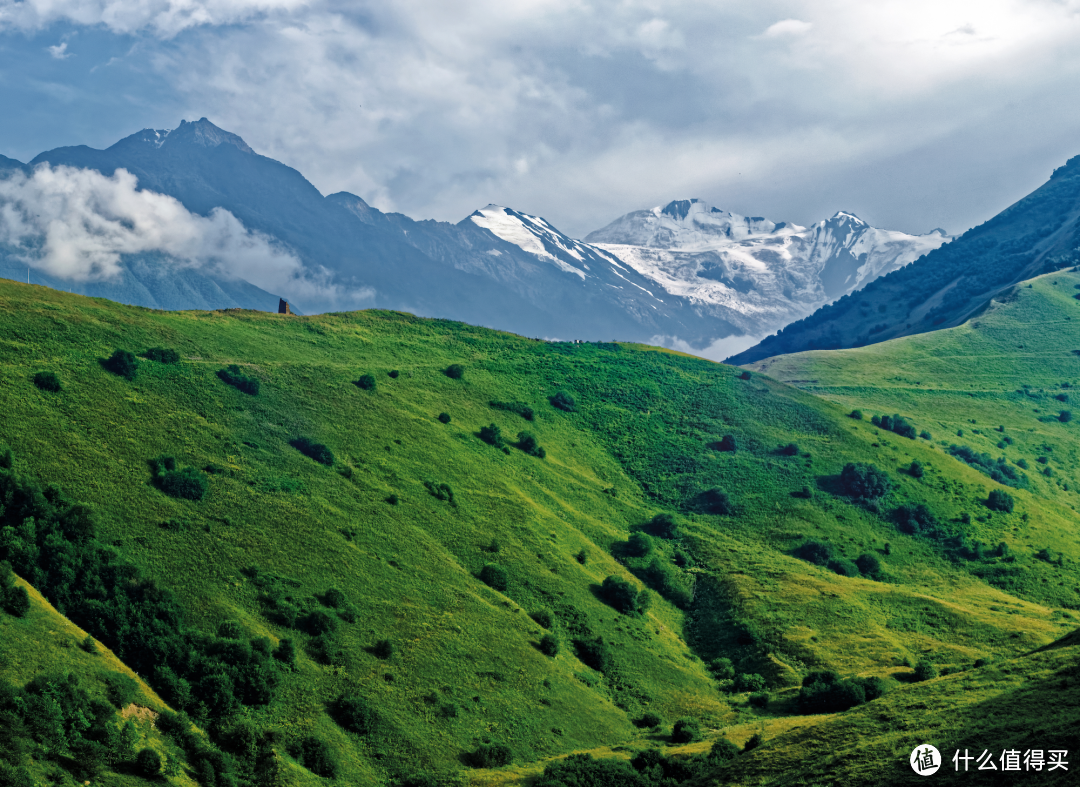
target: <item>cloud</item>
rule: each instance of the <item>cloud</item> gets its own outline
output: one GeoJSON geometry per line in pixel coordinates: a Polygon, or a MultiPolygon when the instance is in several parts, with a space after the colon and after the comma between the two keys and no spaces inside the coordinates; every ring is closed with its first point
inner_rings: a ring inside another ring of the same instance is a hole
{"type": "Polygon", "coordinates": [[[63,60],[71,57],[71,53],[67,52],[67,42],[63,42],[58,45],[48,46],[47,50],[54,59],[63,60]]]}
{"type": "Polygon", "coordinates": [[[81,282],[105,280],[121,275],[123,259],[130,255],[150,255],[169,267],[201,269],[213,274],[243,279],[271,292],[288,292],[295,297],[353,303],[371,293],[342,291],[333,284],[325,271],[307,271],[296,256],[266,236],[249,230],[227,210],[215,209],[206,217],[189,212],[180,202],[169,196],[138,189],[137,178],[121,168],[109,178],[95,171],[40,165],[29,176],[19,171],[0,181],[0,244],[28,265],[62,279],[81,282]]]}
{"type": "Polygon", "coordinates": [[[813,28],[813,24],[808,22],[795,19],[784,19],[771,25],[764,31],[763,36],[767,38],[794,37],[805,35],[813,28]]]}
{"type": "Polygon", "coordinates": [[[649,339],[649,344],[656,346],[664,347],[688,354],[718,362],[722,362],[726,359],[758,344],[765,336],[733,335],[715,340],[706,347],[698,348],[675,336],[657,335],[649,339]]]}

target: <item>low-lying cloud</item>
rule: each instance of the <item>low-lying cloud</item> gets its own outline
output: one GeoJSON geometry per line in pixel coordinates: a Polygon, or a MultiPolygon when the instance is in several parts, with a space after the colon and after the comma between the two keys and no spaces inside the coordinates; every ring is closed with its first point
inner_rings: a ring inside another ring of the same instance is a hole
{"type": "Polygon", "coordinates": [[[19,171],[0,181],[0,245],[29,266],[64,280],[80,282],[104,281],[122,275],[124,258],[130,255],[152,255],[164,265],[200,269],[214,275],[243,279],[272,293],[290,292],[295,298],[351,303],[371,293],[344,293],[332,284],[326,271],[309,271],[292,252],[267,236],[247,229],[231,212],[217,207],[206,216],[191,213],[174,197],[139,189],[137,177],[120,168],[110,178],[94,170],[40,165],[28,175],[19,171]]]}

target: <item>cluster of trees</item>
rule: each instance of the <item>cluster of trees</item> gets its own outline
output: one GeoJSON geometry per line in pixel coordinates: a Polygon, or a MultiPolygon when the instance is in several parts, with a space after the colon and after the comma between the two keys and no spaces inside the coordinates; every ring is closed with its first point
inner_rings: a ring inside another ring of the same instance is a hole
{"type": "Polygon", "coordinates": [[[28,592],[25,588],[15,583],[15,577],[10,564],[5,561],[0,563],[0,607],[6,612],[17,617],[23,617],[29,612],[31,604],[28,592]]]}
{"type": "Polygon", "coordinates": [[[989,454],[977,452],[967,446],[952,444],[947,450],[950,455],[975,468],[1000,484],[1016,488],[1026,488],[1028,484],[1027,476],[1008,463],[1004,455],[995,461],[989,454]]]}
{"type": "Polygon", "coordinates": [[[872,700],[876,699],[886,692],[886,684],[880,677],[841,679],[838,674],[832,671],[810,672],[803,680],[797,702],[801,713],[827,713],[843,711],[872,700]]]}
{"type": "Polygon", "coordinates": [[[621,613],[631,615],[640,615],[647,611],[651,603],[651,598],[648,590],[644,589],[639,592],[632,584],[618,576],[610,575],[603,582],[600,588],[600,596],[608,604],[621,613]]]}
{"type": "Polygon", "coordinates": [[[847,463],[841,472],[840,480],[845,493],[854,498],[870,501],[875,501],[887,495],[893,486],[888,474],[873,465],[868,463],[847,463]]]}
{"type": "Polygon", "coordinates": [[[810,540],[799,546],[794,552],[795,556],[817,565],[825,567],[842,576],[854,577],[860,575],[880,582],[883,577],[883,570],[879,560],[874,554],[866,553],[859,556],[855,561],[851,561],[841,556],[835,555],[832,546],[826,543],[810,540]]]}
{"type": "MultiPolygon", "coordinates": [[[[589,754],[575,754],[549,764],[534,787],[670,787],[706,777],[739,755],[739,748],[725,739],[718,739],[707,753],[684,757],[666,756],[658,749],[647,749],[639,752],[629,761],[617,759],[595,759],[589,754]]],[[[749,742],[744,752],[754,748],[749,742]]]]}
{"type": "Polygon", "coordinates": [[[897,414],[892,416],[885,415],[880,417],[876,415],[872,417],[871,421],[873,425],[887,431],[891,431],[901,436],[914,440],[917,436],[917,429],[901,416],[897,414]]]}

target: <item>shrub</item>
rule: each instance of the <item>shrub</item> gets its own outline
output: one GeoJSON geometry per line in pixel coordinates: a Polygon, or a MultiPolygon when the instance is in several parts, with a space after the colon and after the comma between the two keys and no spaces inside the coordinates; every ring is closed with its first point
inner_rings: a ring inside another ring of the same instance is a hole
{"type": "Polygon", "coordinates": [[[335,778],[339,768],[337,758],[332,748],[325,742],[313,736],[308,736],[301,741],[299,745],[292,752],[297,760],[306,768],[317,775],[326,778],[335,778]]]}
{"type": "Polygon", "coordinates": [[[700,740],[701,736],[699,722],[695,719],[680,719],[675,722],[671,737],[672,743],[688,743],[700,740]]]}
{"type": "Polygon", "coordinates": [[[329,607],[337,609],[345,606],[349,602],[344,592],[337,588],[331,587],[322,595],[322,603],[329,607]]]}
{"type": "Polygon", "coordinates": [[[886,473],[872,464],[862,463],[847,463],[842,471],[840,479],[846,493],[853,497],[868,500],[876,500],[886,495],[891,490],[891,482],[886,473]]]}
{"type": "Polygon", "coordinates": [[[486,426],[481,427],[478,434],[479,438],[484,442],[494,447],[499,448],[503,447],[503,441],[499,427],[493,423],[486,426]]]}
{"type": "Polygon", "coordinates": [[[737,444],[735,438],[730,434],[728,435],[724,435],[719,444],[719,450],[723,452],[735,452],[737,449],[737,444]]]}
{"type": "Polygon", "coordinates": [[[747,741],[743,748],[743,752],[747,752],[757,748],[763,743],[763,736],[759,733],[755,733],[747,741]]]}
{"type": "Polygon", "coordinates": [[[1002,490],[995,489],[990,492],[988,497],[987,506],[992,510],[1000,511],[1010,513],[1014,510],[1015,502],[1014,498],[1008,493],[1002,490]]]}
{"type": "Polygon", "coordinates": [[[568,412],[576,412],[576,404],[573,398],[567,392],[561,391],[548,398],[553,407],[568,412]]]}
{"type": "Polygon", "coordinates": [[[202,499],[208,490],[208,483],[203,473],[193,467],[186,467],[179,470],[168,470],[157,477],[156,482],[159,489],[164,493],[172,497],[197,501],[202,499]]]}
{"type": "Polygon", "coordinates": [[[451,421],[451,417],[447,412],[443,412],[438,415],[438,419],[441,423],[445,424],[449,424],[451,421]]]}
{"type": "Polygon", "coordinates": [[[740,381],[741,380],[749,380],[751,379],[751,375],[749,371],[743,371],[739,376],[740,381]]]}
{"type": "Polygon", "coordinates": [[[760,691],[749,695],[748,700],[749,704],[755,707],[765,709],[768,705],[771,697],[767,691],[760,691]]]}
{"type": "Polygon", "coordinates": [[[605,602],[623,614],[634,614],[642,611],[641,594],[627,581],[611,574],[603,581],[600,593],[605,602]]]}
{"type": "Polygon", "coordinates": [[[932,436],[930,432],[926,430],[922,430],[919,435],[920,438],[928,441],[932,440],[932,436]]]}
{"type": "Polygon", "coordinates": [[[645,531],[655,537],[668,540],[675,539],[678,535],[678,526],[676,520],[671,514],[665,513],[661,513],[654,516],[645,526],[645,531]]]}
{"type": "Polygon", "coordinates": [[[857,420],[863,420],[863,414],[860,410],[856,409],[849,414],[850,418],[857,420]]]}
{"type": "Polygon", "coordinates": [[[731,658],[722,657],[714,660],[709,664],[709,669],[713,676],[718,680],[725,680],[734,678],[735,674],[735,670],[731,658]]]}
{"type": "Polygon", "coordinates": [[[712,762],[726,762],[735,758],[740,751],[736,745],[724,738],[715,741],[711,747],[707,759],[712,762]]]}
{"type": "Polygon", "coordinates": [[[551,629],[554,623],[553,617],[550,611],[546,609],[540,609],[531,613],[530,616],[537,624],[546,629],[551,629]]]}
{"type": "Polygon", "coordinates": [[[464,374],[464,367],[460,364],[452,364],[445,369],[444,374],[451,379],[462,379],[464,374]]]}
{"type": "Polygon", "coordinates": [[[298,624],[301,629],[313,636],[319,636],[323,634],[333,632],[337,627],[337,622],[332,616],[323,610],[318,609],[309,613],[299,620],[298,624]]]}
{"type": "Polygon", "coordinates": [[[795,443],[790,443],[779,448],[779,453],[785,456],[797,456],[799,453],[799,446],[795,443]]]}
{"type": "Polygon", "coordinates": [[[80,649],[87,653],[92,655],[97,653],[97,646],[92,636],[88,635],[79,644],[80,649]]]}
{"type": "Polygon", "coordinates": [[[575,558],[579,564],[584,565],[587,563],[588,556],[586,551],[582,548],[575,556],[575,558]]]}
{"type": "Polygon", "coordinates": [[[923,477],[925,475],[925,471],[922,465],[917,460],[913,460],[909,468],[909,474],[913,477],[918,479],[923,477]]]}
{"type": "Polygon", "coordinates": [[[934,666],[929,660],[924,658],[920,660],[915,666],[913,676],[914,680],[919,682],[929,680],[937,677],[937,672],[934,666]]]}
{"type": "Polygon", "coordinates": [[[0,468],[6,469],[10,469],[13,467],[14,459],[14,455],[11,449],[0,442],[0,468]]]}
{"type": "Polygon", "coordinates": [[[291,445],[303,454],[317,462],[329,466],[333,466],[335,459],[333,453],[326,445],[312,441],[309,437],[298,437],[290,442],[291,445]]]}
{"type": "Polygon", "coordinates": [[[830,545],[821,542],[810,540],[795,549],[794,554],[797,557],[820,566],[826,566],[832,558],[832,549],[830,545]]]}
{"type": "Polygon", "coordinates": [[[428,480],[423,483],[430,495],[441,501],[447,501],[454,505],[454,494],[452,489],[447,483],[438,483],[428,480]]]}
{"type": "Polygon", "coordinates": [[[514,413],[529,421],[533,421],[535,414],[531,407],[521,402],[505,402],[493,400],[489,402],[489,406],[494,409],[506,411],[514,413]]]}
{"type": "Polygon", "coordinates": [[[654,728],[658,726],[663,722],[660,716],[654,713],[647,712],[637,719],[633,720],[633,723],[636,727],[644,729],[649,728],[654,728]]]}
{"type": "Polygon", "coordinates": [[[735,507],[734,503],[727,493],[718,488],[713,488],[703,492],[698,495],[696,500],[697,508],[704,513],[719,515],[729,516],[735,513],[735,507]]]}
{"type": "Polygon", "coordinates": [[[238,365],[233,364],[217,372],[217,376],[224,382],[236,388],[242,392],[253,396],[258,394],[260,389],[260,383],[258,379],[244,374],[238,365]]]}
{"type": "Polygon", "coordinates": [[[874,580],[880,581],[882,577],[882,568],[880,562],[876,556],[871,554],[863,554],[856,559],[855,564],[859,572],[863,575],[874,580]]]}
{"type": "Polygon", "coordinates": [[[292,640],[288,638],[280,639],[278,647],[273,652],[273,657],[280,662],[291,668],[295,664],[296,652],[295,645],[292,640]]]}
{"type": "Polygon", "coordinates": [[[822,713],[839,712],[866,702],[866,691],[862,679],[841,681],[835,671],[811,672],[804,678],[797,702],[801,713],[822,713]]]}
{"type": "Polygon", "coordinates": [[[117,349],[105,363],[105,368],[113,373],[130,381],[134,380],[137,374],[138,366],[137,360],[134,354],[129,351],[117,349]]]}
{"type": "Polygon", "coordinates": [[[559,641],[554,635],[546,634],[539,640],[539,648],[542,653],[549,657],[554,657],[557,655],[559,648],[559,641]]]}
{"type": "Polygon", "coordinates": [[[162,766],[161,756],[151,748],[143,748],[138,753],[136,759],[136,765],[139,772],[144,776],[148,778],[156,778],[161,774],[162,766]]]}
{"type": "Polygon", "coordinates": [[[766,681],[761,675],[754,673],[741,673],[736,676],[733,687],[736,692],[755,692],[763,690],[766,685],[766,681]]]}
{"type": "Polygon", "coordinates": [[[25,588],[21,586],[14,586],[6,595],[4,602],[4,609],[10,614],[16,617],[25,617],[29,612],[31,605],[29,594],[25,588]]]}
{"type": "Polygon", "coordinates": [[[1072,417],[1071,412],[1067,410],[1063,410],[1059,412],[1058,420],[1062,423],[1067,423],[1071,421],[1072,417]]]}
{"type": "Polygon", "coordinates": [[[614,660],[610,650],[601,638],[593,640],[574,640],[574,645],[577,657],[582,663],[602,673],[606,673],[612,670],[614,666],[614,660]]]}
{"type": "Polygon", "coordinates": [[[827,568],[840,576],[851,577],[859,576],[860,572],[857,566],[854,562],[841,557],[830,560],[827,564],[827,568]]]}
{"type": "Polygon", "coordinates": [[[637,532],[632,534],[626,543],[625,554],[632,557],[643,557],[649,554],[653,548],[653,543],[649,536],[642,532],[637,532]]]}
{"type": "Polygon", "coordinates": [[[393,645],[388,639],[383,639],[378,641],[372,646],[371,651],[372,655],[382,660],[387,660],[391,658],[394,651],[393,645]]]}
{"type": "Polygon", "coordinates": [[[226,639],[239,640],[243,638],[244,633],[242,628],[238,622],[230,620],[225,620],[218,627],[218,637],[226,639]]]}
{"type": "Polygon", "coordinates": [[[377,386],[375,377],[369,373],[363,375],[353,383],[360,389],[374,391],[377,386]]]}
{"type": "Polygon", "coordinates": [[[361,735],[366,735],[374,731],[378,720],[377,713],[365,699],[356,695],[342,696],[336,700],[331,707],[331,714],[335,721],[345,730],[361,735]]]}
{"type": "Polygon", "coordinates": [[[518,440],[517,447],[528,455],[537,457],[543,459],[546,455],[545,449],[540,446],[536,438],[530,433],[522,431],[517,434],[518,440]]]}
{"type": "Polygon", "coordinates": [[[180,354],[175,348],[153,347],[147,350],[143,355],[144,358],[153,361],[166,364],[174,364],[180,362],[180,354]]]}
{"type": "Polygon", "coordinates": [[[472,752],[465,753],[462,758],[467,765],[474,768],[492,768],[504,766],[510,764],[513,758],[512,752],[509,747],[499,744],[482,745],[472,752]]]}
{"type": "Polygon", "coordinates": [[[486,564],[481,570],[479,577],[483,582],[493,589],[502,592],[506,590],[508,586],[508,572],[501,566],[494,564],[486,564]]]}
{"type": "Polygon", "coordinates": [[[61,384],[57,375],[51,371],[42,371],[35,374],[33,381],[36,387],[43,391],[50,392],[59,392],[61,389],[61,384]]]}

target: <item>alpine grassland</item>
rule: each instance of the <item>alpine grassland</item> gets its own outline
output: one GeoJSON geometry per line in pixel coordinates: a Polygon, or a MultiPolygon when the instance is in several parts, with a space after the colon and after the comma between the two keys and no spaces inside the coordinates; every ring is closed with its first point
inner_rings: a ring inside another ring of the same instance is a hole
{"type": "MultiPolygon", "coordinates": [[[[1077,627],[1080,578],[1068,436],[1061,373],[1052,390],[1033,359],[1025,382],[964,399],[954,390],[923,410],[873,391],[832,402],[766,376],[655,348],[619,343],[555,343],[394,312],[370,311],[303,317],[245,311],[161,312],[0,280],[0,556],[35,593],[29,616],[0,611],[0,711],[13,693],[48,696],[40,676],[75,676],[90,698],[107,697],[112,674],[139,674],[125,708],[162,714],[135,753],[104,756],[94,784],[510,784],[577,785],[907,783],[907,754],[917,745],[998,747],[1075,748],[1077,627]],[[1030,459],[1021,479],[950,454],[953,445],[1030,459]],[[988,438],[950,437],[948,412],[971,402],[999,406],[1000,418],[969,410],[988,438]],[[872,424],[870,414],[899,415],[934,438],[911,438],[872,424]],[[130,375],[113,371],[118,350],[134,358],[130,375]],[[43,369],[63,382],[58,391],[34,384],[43,369]]],[[[18,747],[0,750],[0,763],[36,785],[78,778],[79,733],[51,737],[30,724],[18,747]]],[[[935,368],[967,383],[991,378],[994,356],[964,366],[920,362],[927,389],[935,368]]],[[[1003,359],[995,379],[1002,387],[1020,374],[1003,359]]],[[[1044,329],[1046,342],[1060,341],[1061,326],[1044,329]]],[[[1041,279],[1036,297],[1057,297],[1041,279]]]]}

